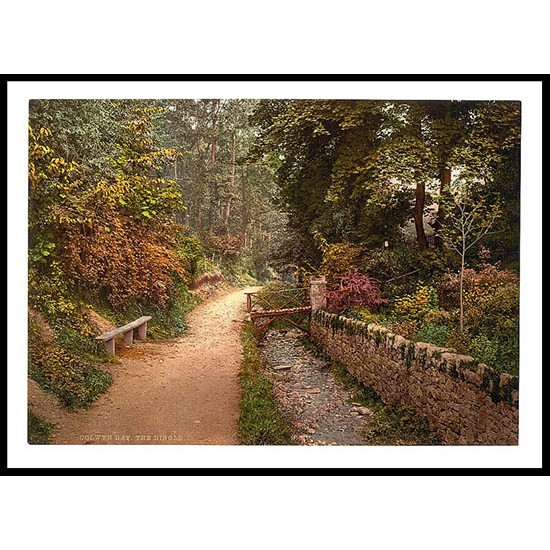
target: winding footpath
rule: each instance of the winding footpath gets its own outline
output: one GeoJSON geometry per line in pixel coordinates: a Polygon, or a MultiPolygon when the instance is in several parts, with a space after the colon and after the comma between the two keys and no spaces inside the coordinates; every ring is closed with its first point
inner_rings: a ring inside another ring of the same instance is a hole
{"type": "Polygon", "coordinates": [[[52,436],[52,444],[141,444],[236,445],[240,394],[238,380],[242,349],[240,336],[245,303],[244,289],[220,295],[201,304],[191,312],[188,318],[189,331],[182,337],[172,341],[139,343],[121,353],[121,364],[101,367],[112,372],[114,380],[110,389],[86,410],[67,412],[57,404],[55,397],[42,391],[33,381],[29,379],[29,400],[33,410],[47,420],[58,425],[52,436]]]}

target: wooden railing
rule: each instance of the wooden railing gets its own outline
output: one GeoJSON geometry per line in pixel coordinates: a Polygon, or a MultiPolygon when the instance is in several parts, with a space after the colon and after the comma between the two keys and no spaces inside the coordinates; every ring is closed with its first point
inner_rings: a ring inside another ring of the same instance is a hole
{"type": "Polygon", "coordinates": [[[246,292],[247,300],[247,312],[250,313],[264,311],[277,311],[295,308],[309,307],[310,301],[309,287],[293,287],[293,288],[270,291],[250,292],[246,292]]]}
{"type": "Polygon", "coordinates": [[[270,291],[250,292],[246,292],[247,300],[247,311],[251,319],[255,326],[255,333],[258,338],[277,318],[293,326],[299,329],[307,332],[307,330],[303,325],[303,321],[309,317],[311,311],[310,296],[310,287],[294,287],[285,289],[270,291]]]}

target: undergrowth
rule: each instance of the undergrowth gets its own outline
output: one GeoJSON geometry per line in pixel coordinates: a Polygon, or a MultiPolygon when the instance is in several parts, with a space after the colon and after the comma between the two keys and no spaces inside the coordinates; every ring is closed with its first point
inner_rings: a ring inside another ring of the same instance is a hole
{"type": "Polygon", "coordinates": [[[29,376],[34,380],[44,389],[54,394],[67,409],[71,410],[88,407],[101,393],[105,392],[112,382],[112,376],[97,367],[90,362],[66,350],[55,341],[49,341],[42,336],[39,329],[33,320],[29,318],[29,376]]]}
{"type": "Polygon", "coordinates": [[[248,322],[244,325],[242,334],[243,352],[240,376],[241,393],[239,427],[239,435],[240,443],[244,445],[291,445],[292,427],[291,420],[278,409],[273,392],[273,384],[270,378],[265,374],[252,323],[248,322]]]}
{"type": "Polygon", "coordinates": [[[174,338],[183,334],[187,328],[186,317],[191,310],[200,302],[200,298],[189,291],[186,285],[182,284],[172,293],[165,307],[161,307],[153,303],[135,303],[128,304],[125,308],[111,314],[111,317],[116,325],[120,326],[132,321],[142,316],[148,315],[153,318],[148,322],[147,333],[148,337],[152,339],[163,339],[174,338]]]}
{"type": "Polygon", "coordinates": [[[436,445],[440,443],[438,436],[429,429],[427,420],[410,408],[385,404],[377,393],[372,388],[367,387],[350,374],[343,364],[334,360],[322,352],[308,335],[302,338],[303,345],[317,356],[323,359],[334,378],[351,394],[351,401],[361,404],[371,410],[373,414],[369,417],[369,421],[362,434],[367,445],[385,445],[389,446],[408,445],[436,445]]]}
{"type": "Polygon", "coordinates": [[[85,361],[94,362],[99,361],[105,363],[118,363],[116,357],[108,353],[105,347],[102,343],[71,328],[62,326],[56,330],[56,341],[59,346],[69,353],[77,356],[85,361]]]}
{"type": "Polygon", "coordinates": [[[49,444],[52,431],[55,429],[55,425],[43,419],[28,408],[28,428],[27,435],[29,444],[49,444]]]}

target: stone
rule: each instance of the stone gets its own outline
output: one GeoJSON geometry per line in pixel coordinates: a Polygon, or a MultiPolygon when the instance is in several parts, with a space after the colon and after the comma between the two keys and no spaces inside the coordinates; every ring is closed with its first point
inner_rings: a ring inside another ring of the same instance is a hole
{"type": "Polygon", "coordinates": [[[274,366],[273,369],[274,370],[276,371],[289,370],[292,368],[291,365],[277,365],[279,366],[274,366]]]}

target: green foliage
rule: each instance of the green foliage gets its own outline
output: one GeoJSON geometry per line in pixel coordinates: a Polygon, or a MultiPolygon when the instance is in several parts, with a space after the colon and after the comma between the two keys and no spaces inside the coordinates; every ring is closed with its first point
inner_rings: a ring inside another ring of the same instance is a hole
{"type": "Polygon", "coordinates": [[[244,325],[242,337],[243,345],[243,356],[240,374],[241,395],[239,425],[239,438],[242,445],[291,445],[292,425],[290,419],[281,413],[277,406],[273,392],[273,384],[271,380],[263,371],[263,366],[251,323],[244,325]]]}
{"type": "Polygon", "coordinates": [[[448,261],[444,253],[434,249],[423,250],[400,243],[386,249],[381,248],[373,249],[365,249],[362,257],[361,270],[384,283],[383,288],[384,295],[390,298],[396,298],[415,291],[418,283],[430,284],[448,270],[448,261]]]}
{"type": "Polygon", "coordinates": [[[51,255],[54,250],[56,246],[56,242],[45,241],[38,237],[35,244],[33,248],[29,250],[29,259],[31,264],[47,264],[47,258],[51,255]]]}
{"type": "Polygon", "coordinates": [[[414,293],[402,297],[395,300],[393,304],[393,313],[399,320],[403,320],[417,322],[422,322],[430,310],[437,309],[438,305],[438,298],[436,289],[434,287],[418,284],[414,293]]]}
{"type": "Polygon", "coordinates": [[[198,297],[190,292],[186,286],[182,284],[173,290],[169,300],[164,308],[159,307],[152,304],[150,308],[143,308],[143,311],[149,311],[153,318],[148,325],[148,332],[152,338],[172,338],[180,335],[187,329],[186,318],[188,314],[200,301],[198,297]]]}
{"type": "Polygon", "coordinates": [[[321,273],[326,275],[329,288],[335,285],[338,277],[358,269],[363,251],[360,246],[349,243],[337,243],[333,244],[327,244],[323,251],[323,255],[321,263],[321,273]]]}
{"type": "Polygon", "coordinates": [[[56,330],[56,342],[61,348],[72,355],[76,356],[87,362],[95,362],[100,361],[104,363],[113,363],[118,361],[114,357],[107,352],[104,345],[98,341],[83,333],[81,328],[76,330],[67,326],[59,325],[56,330]]]}
{"type": "Polygon", "coordinates": [[[49,319],[55,322],[73,323],[78,316],[78,308],[71,296],[73,289],[70,281],[65,275],[58,261],[54,261],[50,263],[48,271],[44,273],[39,271],[33,267],[29,268],[28,276],[29,304],[34,308],[45,315],[49,319]]]}
{"type": "Polygon", "coordinates": [[[419,415],[411,408],[392,406],[386,406],[372,415],[369,422],[363,431],[367,444],[374,445],[424,445],[423,446],[440,444],[439,437],[429,429],[428,421],[419,415]]]}
{"type": "Polygon", "coordinates": [[[41,335],[38,327],[33,320],[29,318],[29,376],[37,382],[40,386],[54,394],[67,409],[71,410],[89,406],[95,399],[109,387],[112,381],[112,376],[89,363],[67,352],[54,342],[48,342],[41,335]]]}
{"type": "Polygon", "coordinates": [[[49,444],[52,431],[55,429],[55,425],[46,421],[35,413],[30,409],[28,409],[28,413],[27,436],[29,444],[49,444]]]}
{"type": "MultiPolygon", "coordinates": [[[[501,269],[496,265],[481,263],[479,271],[467,268],[464,272],[464,322],[467,333],[462,340],[455,342],[464,352],[469,352],[477,358],[488,363],[497,370],[517,374],[519,367],[519,278],[516,273],[501,269]]],[[[450,273],[439,284],[439,295],[442,303],[449,309],[457,307],[458,297],[457,288],[458,276],[450,273]]]]}
{"type": "Polygon", "coordinates": [[[378,313],[374,313],[367,309],[358,307],[350,309],[347,315],[348,317],[362,321],[368,324],[384,325],[389,322],[385,315],[378,313]]]}
{"type": "Polygon", "coordinates": [[[199,275],[208,270],[207,262],[204,253],[204,248],[200,240],[193,236],[189,236],[184,230],[177,234],[176,243],[176,252],[181,259],[183,264],[188,266],[188,269],[192,277],[199,275]]]}
{"type": "Polygon", "coordinates": [[[416,336],[417,341],[429,343],[441,347],[445,347],[452,331],[448,326],[428,323],[422,325],[416,336]]]}
{"type": "Polygon", "coordinates": [[[226,260],[219,263],[219,268],[225,280],[234,285],[241,286],[255,285],[259,283],[240,262],[226,260]]]}
{"type": "Polygon", "coordinates": [[[480,334],[473,338],[470,345],[469,350],[473,357],[486,364],[494,367],[497,365],[498,349],[498,343],[495,339],[490,339],[483,334],[480,334]]]}

